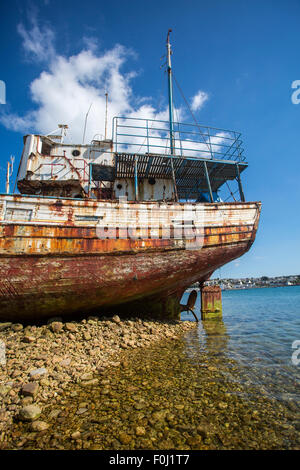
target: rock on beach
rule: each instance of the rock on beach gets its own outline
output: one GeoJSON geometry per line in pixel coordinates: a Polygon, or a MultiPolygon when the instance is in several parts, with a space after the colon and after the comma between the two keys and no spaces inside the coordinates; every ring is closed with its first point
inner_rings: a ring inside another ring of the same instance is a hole
{"type": "Polygon", "coordinates": [[[40,407],[32,404],[33,405],[28,405],[23,407],[20,411],[19,416],[21,420],[26,421],[33,421],[37,419],[41,414],[42,411],[40,407]]]}

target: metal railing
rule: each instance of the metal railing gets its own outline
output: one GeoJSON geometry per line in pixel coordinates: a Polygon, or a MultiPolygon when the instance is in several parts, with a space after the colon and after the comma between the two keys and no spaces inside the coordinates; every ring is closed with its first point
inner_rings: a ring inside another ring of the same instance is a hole
{"type": "MultiPolygon", "coordinates": [[[[238,162],[244,162],[245,158],[243,154],[241,135],[239,132],[199,125],[173,122],[173,138],[175,142],[173,155],[185,157],[192,157],[213,160],[230,160],[238,162]]],[[[113,117],[113,124],[112,135],[115,152],[145,153],[166,155],[170,155],[170,143],[169,122],[160,120],[146,119],[127,117],[113,117]]]]}

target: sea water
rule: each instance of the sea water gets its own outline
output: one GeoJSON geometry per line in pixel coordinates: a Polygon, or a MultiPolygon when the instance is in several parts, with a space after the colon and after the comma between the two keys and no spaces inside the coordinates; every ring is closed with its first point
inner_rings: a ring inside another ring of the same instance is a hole
{"type": "MultiPolygon", "coordinates": [[[[189,343],[190,354],[196,348],[198,354],[206,350],[210,356],[222,353],[226,357],[233,358],[241,367],[242,372],[240,380],[250,382],[258,387],[272,398],[283,400],[291,399],[300,401],[300,285],[274,288],[257,288],[222,291],[223,315],[222,322],[213,329],[205,324],[205,322],[200,322],[197,332],[199,342],[189,343]]],[[[200,317],[200,297],[199,295],[195,306],[195,310],[200,317]]],[[[182,313],[182,319],[192,319],[192,314],[182,313]]],[[[185,293],[181,303],[186,303],[189,294],[185,293]]]]}

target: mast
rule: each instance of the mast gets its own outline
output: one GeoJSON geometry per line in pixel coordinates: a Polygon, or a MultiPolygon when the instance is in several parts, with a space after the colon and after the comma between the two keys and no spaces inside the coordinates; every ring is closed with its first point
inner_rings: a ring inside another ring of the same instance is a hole
{"type": "Polygon", "coordinates": [[[106,101],[105,117],[105,141],[107,138],[107,116],[108,100],[108,94],[107,92],[105,93],[106,101]]]}
{"type": "Polygon", "coordinates": [[[168,83],[169,105],[169,114],[170,136],[170,153],[173,155],[175,152],[174,132],[173,129],[173,89],[172,78],[171,57],[171,46],[169,38],[170,34],[173,31],[170,29],[168,30],[166,46],[167,46],[167,63],[168,79],[168,83]]]}

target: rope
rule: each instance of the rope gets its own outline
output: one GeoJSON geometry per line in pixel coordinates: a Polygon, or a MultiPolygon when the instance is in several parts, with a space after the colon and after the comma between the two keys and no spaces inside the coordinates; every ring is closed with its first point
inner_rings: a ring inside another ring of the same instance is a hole
{"type": "Polygon", "coordinates": [[[208,149],[211,154],[211,155],[213,159],[213,155],[212,151],[211,146],[207,143],[203,133],[192,111],[188,102],[185,97],[183,92],[174,74],[173,72],[173,74],[174,80],[180,92],[180,93],[184,100],[186,105],[188,108],[197,127],[203,139],[205,144],[207,145],[208,149]]]}
{"type": "MultiPolygon", "coordinates": [[[[229,185],[227,181],[226,180],[226,184],[229,191],[235,202],[236,202],[236,200],[234,196],[235,193],[232,193],[232,192],[229,185]]],[[[237,192],[236,190],[235,192],[237,192]]]]}

